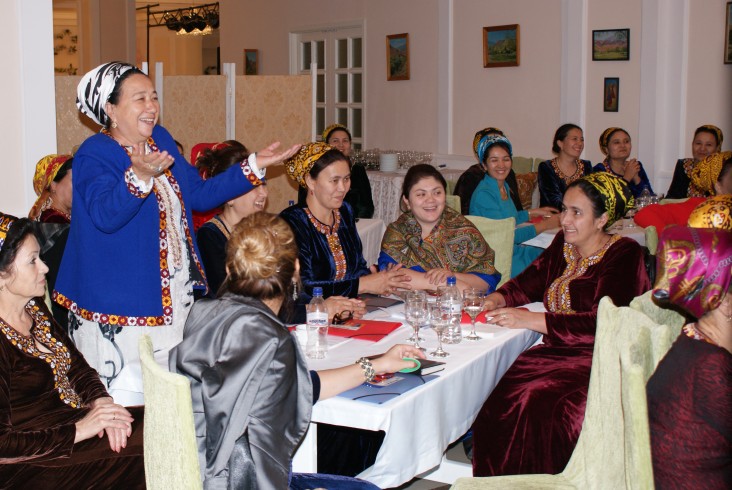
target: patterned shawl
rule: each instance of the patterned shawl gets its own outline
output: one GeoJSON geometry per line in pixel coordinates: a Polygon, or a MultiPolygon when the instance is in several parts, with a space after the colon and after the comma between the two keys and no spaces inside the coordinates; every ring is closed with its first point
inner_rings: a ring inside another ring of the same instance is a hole
{"type": "Polygon", "coordinates": [[[447,268],[453,272],[466,273],[494,274],[498,271],[493,266],[495,254],[476,227],[462,215],[446,206],[442,218],[434,227],[427,238],[423,240],[421,227],[411,211],[404,213],[393,223],[389,225],[382,241],[382,251],[398,262],[409,268],[419,266],[425,271],[437,268],[447,268]]]}

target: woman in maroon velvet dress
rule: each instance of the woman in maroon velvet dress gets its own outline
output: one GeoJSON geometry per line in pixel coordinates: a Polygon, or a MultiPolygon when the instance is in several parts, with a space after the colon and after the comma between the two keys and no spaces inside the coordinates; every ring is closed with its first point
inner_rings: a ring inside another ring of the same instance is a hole
{"type": "MultiPolygon", "coordinates": [[[[686,324],[678,338],[658,365],[647,385],[648,410],[655,488],[660,489],[732,489],[732,299],[732,222],[727,208],[726,219],[713,220],[724,226],[720,229],[702,229],[677,226],[667,228],[661,236],[658,257],[660,276],[653,297],[666,300],[690,314],[696,321],[686,324]]],[[[718,213],[714,206],[707,207],[711,214],[718,213]]]]}
{"type": "Polygon", "coordinates": [[[632,195],[625,181],[607,173],[594,173],[570,184],[564,194],[560,224],[562,229],[548,249],[524,271],[487,298],[485,305],[498,325],[509,328],[528,328],[544,334],[543,343],[521,354],[500,381],[483,406],[474,424],[473,472],[475,476],[534,473],[558,473],[564,469],[575,446],[583,422],[595,336],[598,302],[604,296],[609,296],[616,305],[628,305],[631,299],[649,288],[641,246],[633,240],[608,234],[606,230],[614,221],[624,215],[628,204],[632,204],[632,195]],[[547,313],[534,313],[515,307],[542,300],[547,313]]]}
{"type": "Polygon", "coordinates": [[[18,219],[0,213],[0,487],[17,489],[106,488],[145,488],[142,449],[142,407],[127,409],[113,403],[95,371],[90,368],[69,338],[52,320],[42,300],[45,288],[45,275],[48,269],[39,257],[39,248],[34,223],[26,218],[18,219]]]}

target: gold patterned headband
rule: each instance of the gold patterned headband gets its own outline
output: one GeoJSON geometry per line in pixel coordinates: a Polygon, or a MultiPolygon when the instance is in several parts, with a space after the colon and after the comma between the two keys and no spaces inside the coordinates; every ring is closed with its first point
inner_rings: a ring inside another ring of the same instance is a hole
{"type": "Polygon", "coordinates": [[[0,251],[1,251],[8,233],[13,223],[18,219],[13,216],[7,215],[0,213],[0,251]]]}
{"type": "Polygon", "coordinates": [[[634,200],[632,192],[625,180],[607,172],[597,172],[581,178],[596,189],[602,195],[605,205],[605,210],[608,216],[608,221],[607,226],[611,226],[616,221],[624,216],[629,208],[634,205],[634,200]]]}
{"type": "Polygon", "coordinates": [[[308,174],[315,164],[325,153],[334,148],[324,143],[316,142],[303,145],[297,153],[284,162],[286,172],[289,178],[305,189],[306,186],[305,176],[308,174]]]}
{"type": "Polygon", "coordinates": [[[698,128],[697,132],[702,129],[704,130],[713,132],[716,136],[717,142],[720,147],[723,141],[723,134],[721,130],[721,129],[716,126],[712,125],[703,125],[698,128]]]}
{"type": "Polygon", "coordinates": [[[727,194],[711,197],[696,207],[690,215],[687,223],[689,227],[698,228],[710,228],[729,231],[732,231],[732,195],[727,194]]]}
{"type": "Polygon", "coordinates": [[[732,151],[725,151],[711,154],[696,164],[690,174],[690,178],[693,184],[700,189],[702,189],[711,194],[715,194],[714,184],[718,181],[724,161],[732,157],[732,151]]]}
{"type": "Polygon", "coordinates": [[[617,131],[622,131],[627,134],[629,134],[624,129],[617,127],[609,127],[602,133],[599,140],[599,144],[601,151],[606,156],[608,153],[607,147],[609,143],[609,137],[617,131]]]}
{"type": "Polygon", "coordinates": [[[335,123],[330,125],[323,130],[322,135],[323,143],[327,143],[330,136],[333,131],[337,130],[343,130],[348,134],[350,140],[350,133],[345,125],[339,123],[335,123]]]}

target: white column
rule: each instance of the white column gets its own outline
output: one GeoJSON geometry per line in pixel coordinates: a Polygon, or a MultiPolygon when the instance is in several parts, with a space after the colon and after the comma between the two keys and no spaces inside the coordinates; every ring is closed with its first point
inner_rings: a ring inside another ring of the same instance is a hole
{"type": "Polygon", "coordinates": [[[438,2],[438,22],[437,83],[438,100],[437,111],[438,137],[437,154],[452,154],[453,148],[453,89],[454,85],[453,81],[454,69],[453,63],[454,45],[453,31],[454,27],[454,0],[450,0],[443,2],[438,2]]]}
{"type": "Polygon", "coordinates": [[[32,187],[32,179],[35,169],[35,163],[42,157],[56,151],[56,119],[54,77],[52,0],[11,0],[4,3],[5,27],[3,31],[3,48],[0,54],[0,59],[6,68],[4,75],[0,79],[0,91],[6,95],[2,99],[0,130],[4,140],[3,173],[0,185],[0,211],[18,216],[26,216],[36,197],[32,187]]]}
{"type": "Polygon", "coordinates": [[[226,77],[226,94],[225,98],[226,116],[226,140],[232,140],[236,139],[236,134],[235,125],[236,117],[235,113],[236,107],[236,103],[235,99],[236,95],[236,63],[224,63],[222,69],[223,69],[223,73],[226,77]]]}
{"type": "Polygon", "coordinates": [[[562,0],[561,6],[562,28],[562,50],[560,96],[560,124],[571,122],[584,127],[586,115],[586,96],[587,62],[589,38],[587,28],[588,0],[562,0]]]}
{"type": "Polygon", "coordinates": [[[686,108],[689,20],[689,0],[642,0],[641,77],[638,147],[638,159],[653,164],[646,166],[655,191],[662,194],[669,186],[673,172],[673,166],[678,156],[684,154],[684,143],[689,134],[685,126],[686,108]]]}

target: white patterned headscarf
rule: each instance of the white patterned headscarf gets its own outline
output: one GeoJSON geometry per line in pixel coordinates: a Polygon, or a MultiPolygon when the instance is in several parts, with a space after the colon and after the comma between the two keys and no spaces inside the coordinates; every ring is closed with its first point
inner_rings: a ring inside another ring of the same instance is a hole
{"type": "Polygon", "coordinates": [[[77,106],[81,112],[89,117],[102,126],[107,126],[109,118],[105,111],[105,106],[119,79],[123,74],[130,70],[134,70],[142,73],[138,68],[131,64],[120,62],[110,62],[101,65],[90,71],[83,76],[77,88],[77,106]]]}

